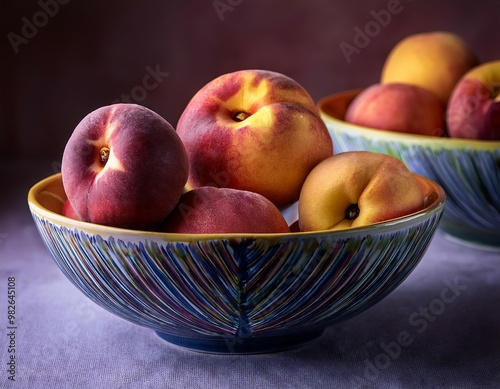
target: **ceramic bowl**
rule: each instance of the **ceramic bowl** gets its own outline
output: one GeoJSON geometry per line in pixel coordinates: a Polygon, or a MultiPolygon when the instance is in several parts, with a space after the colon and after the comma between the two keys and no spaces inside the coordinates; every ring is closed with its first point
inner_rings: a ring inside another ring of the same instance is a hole
{"type": "Polygon", "coordinates": [[[348,123],[343,120],[348,106],[354,98],[361,90],[352,90],[325,97],[318,102],[322,117],[326,124],[334,143],[335,153],[356,150],[365,150],[389,154],[399,158],[413,171],[438,183],[444,188],[447,198],[445,210],[440,226],[445,233],[461,242],[495,249],[500,248],[500,142],[426,136],[387,131],[364,127],[348,123]]]}
{"type": "Polygon", "coordinates": [[[294,232],[283,234],[186,235],[130,230],[98,225],[69,219],[60,214],[65,195],[60,173],[38,182],[29,191],[28,204],[41,237],[60,269],[75,286],[96,303],[120,317],[153,330],[162,338],[173,344],[204,352],[241,354],[271,352],[297,347],[315,339],[330,325],[358,314],[382,299],[405,279],[423,256],[440,220],[444,208],[445,196],[441,186],[423,177],[418,177],[426,189],[426,208],[414,214],[382,223],[342,231],[294,232]]]}

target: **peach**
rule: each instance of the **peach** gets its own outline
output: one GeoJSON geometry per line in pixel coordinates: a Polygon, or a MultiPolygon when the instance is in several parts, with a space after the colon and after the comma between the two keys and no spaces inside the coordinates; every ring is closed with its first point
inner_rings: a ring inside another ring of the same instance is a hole
{"type": "Polygon", "coordinates": [[[421,185],[415,175],[397,158],[384,154],[365,151],[351,151],[337,154],[323,161],[314,168],[306,179],[299,198],[299,226],[301,231],[334,230],[367,225],[400,217],[419,211],[424,208],[424,193],[421,185]]]}
{"type": "Polygon", "coordinates": [[[440,136],[444,135],[444,124],[445,107],[435,95],[423,88],[409,84],[394,83],[390,84],[376,84],[367,88],[358,94],[346,110],[345,121],[362,126],[379,129],[425,135],[440,136]]]}
{"type": "Polygon", "coordinates": [[[184,143],[190,162],[189,185],[193,188],[209,185],[252,191],[263,195],[279,207],[297,200],[303,183],[307,175],[316,164],[333,154],[333,145],[326,126],[320,117],[318,108],[308,92],[294,80],[282,74],[264,70],[243,70],[219,76],[200,89],[188,103],[177,124],[177,131],[184,143]]]}
{"type": "Polygon", "coordinates": [[[463,76],[457,84],[451,96],[447,111],[447,116],[448,132],[451,137],[487,140],[500,140],[500,60],[497,60],[484,63],[472,69],[463,76]]]}
{"type": "Polygon", "coordinates": [[[221,188],[206,186],[186,191],[181,197],[178,204],[158,229],[163,232],[193,234],[228,233],[286,233],[290,232],[288,225],[278,208],[269,200],[258,193],[228,188],[221,188]]]}
{"type": "Polygon", "coordinates": [[[454,87],[463,74],[479,63],[475,54],[465,41],[458,35],[444,31],[433,31],[410,35],[403,39],[393,47],[384,63],[381,76],[381,83],[405,83],[420,86],[434,93],[445,106],[454,87]]]}
{"type": "Polygon", "coordinates": [[[75,211],[70,202],[68,199],[66,199],[63,204],[61,212],[62,215],[76,220],[81,220],[79,216],[75,211]]]}
{"type": "Polygon", "coordinates": [[[177,204],[188,176],[188,164],[187,155],[181,140],[171,125],[162,117],[148,108],[134,104],[114,104],[96,109],[83,118],[73,131],[64,149],[62,163],[62,175],[63,185],[68,198],[75,211],[83,221],[131,229],[156,229],[160,223],[177,204]]]}

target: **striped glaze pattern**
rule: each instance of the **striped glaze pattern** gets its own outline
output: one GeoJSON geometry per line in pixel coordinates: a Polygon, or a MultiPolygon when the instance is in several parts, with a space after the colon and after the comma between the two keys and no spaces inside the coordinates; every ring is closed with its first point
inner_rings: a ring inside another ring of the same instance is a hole
{"type": "Polygon", "coordinates": [[[383,223],[342,231],[321,231],[309,233],[206,235],[169,234],[121,229],[82,222],[60,216],[60,210],[65,199],[60,174],[45,179],[33,186],[28,195],[28,203],[36,226],[43,241],[61,270],[69,280],[91,300],[121,318],[156,331],[160,337],[172,343],[200,351],[222,353],[262,353],[297,347],[318,337],[326,327],[357,314],[381,300],[397,287],[412,271],[425,253],[443,213],[445,197],[441,187],[424,178],[419,178],[426,187],[427,207],[418,213],[383,223]]]}
{"type": "MultiPolygon", "coordinates": [[[[494,246],[500,246],[500,143],[495,147],[476,147],[474,141],[455,140],[447,138],[437,138],[413,136],[408,134],[398,135],[388,132],[354,126],[324,112],[322,116],[328,128],[333,141],[336,153],[357,150],[365,150],[384,153],[400,158],[413,171],[431,179],[443,187],[448,197],[443,218],[443,225],[447,231],[463,239],[494,246]]],[[[346,99],[350,95],[340,94],[330,99],[346,99]]],[[[339,117],[343,117],[339,109],[339,117]]]]}
{"type": "Polygon", "coordinates": [[[376,142],[367,137],[336,132],[332,129],[332,137],[338,152],[357,150],[367,150],[386,153],[397,157],[404,161],[410,169],[441,184],[447,193],[447,202],[445,213],[447,218],[465,223],[479,229],[491,230],[495,229],[500,230],[500,149],[493,152],[481,150],[467,149],[463,150],[431,149],[425,146],[407,145],[395,142],[376,142]]]}
{"type": "Polygon", "coordinates": [[[134,323],[161,332],[189,338],[204,337],[247,338],[308,331],[312,328],[322,328],[361,312],[383,298],[403,281],[422,257],[437,225],[441,212],[436,212],[424,220],[389,232],[337,237],[306,235],[299,238],[283,238],[271,243],[267,240],[225,239],[191,242],[161,242],[146,239],[139,243],[112,237],[107,238],[60,226],[33,214],[35,222],[42,238],[63,273],[89,298],[111,312],[134,323]]]}

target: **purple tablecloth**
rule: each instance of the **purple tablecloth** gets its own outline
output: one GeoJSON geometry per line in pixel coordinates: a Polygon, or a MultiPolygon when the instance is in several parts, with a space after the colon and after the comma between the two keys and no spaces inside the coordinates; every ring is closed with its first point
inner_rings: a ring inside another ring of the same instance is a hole
{"type": "Polygon", "coordinates": [[[3,161],[0,165],[1,190],[0,205],[0,388],[35,389],[222,388],[407,388],[500,388],[500,252],[467,247],[450,240],[438,231],[423,259],[414,271],[391,295],[364,313],[328,329],[321,338],[304,347],[290,351],[271,354],[244,356],[226,356],[197,353],[169,345],[150,330],[130,323],[113,315],[91,302],[63,276],[40,239],[28,209],[26,198],[29,187],[40,179],[53,173],[58,164],[50,161],[3,161]],[[9,324],[8,306],[15,302],[15,312],[9,324]]]}

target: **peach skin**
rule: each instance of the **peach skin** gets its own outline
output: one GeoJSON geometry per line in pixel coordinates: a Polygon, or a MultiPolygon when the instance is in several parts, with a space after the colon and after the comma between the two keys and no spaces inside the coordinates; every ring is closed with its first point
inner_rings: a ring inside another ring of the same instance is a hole
{"type": "Polygon", "coordinates": [[[352,151],[337,154],[323,161],[314,168],[306,179],[299,198],[299,226],[301,231],[332,230],[363,226],[404,216],[423,209],[424,205],[424,194],[421,185],[413,173],[398,159],[389,155],[364,151],[352,151]]]}
{"type": "Polygon", "coordinates": [[[303,183],[307,175],[316,164],[333,154],[333,145],[327,129],[320,117],[318,109],[308,92],[296,82],[283,74],[262,70],[242,70],[217,77],[198,91],[188,104],[178,122],[177,131],[184,143],[190,162],[189,185],[194,188],[208,185],[253,191],[266,197],[279,207],[297,200],[303,183]]]}
{"type": "Polygon", "coordinates": [[[453,89],[460,78],[470,69],[478,64],[478,59],[469,45],[458,35],[444,31],[432,31],[409,35],[394,46],[384,63],[381,76],[381,83],[404,83],[421,86],[433,93],[446,105],[453,89]]]}
{"type": "Polygon", "coordinates": [[[500,60],[497,60],[484,63],[472,69],[464,75],[455,88],[450,99],[447,111],[447,116],[448,130],[450,137],[486,140],[500,140],[500,60]]]}
{"type": "Polygon", "coordinates": [[[445,125],[444,119],[445,113],[445,107],[435,95],[423,88],[409,84],[393,83],[391,84],[375,84],[363,90],[352,102],[348,107],[345,117],[345,121],[358,125],[372,128],[416,134],[435,136],[443,136],[445,125]]]}
{"type": "Polygon", "coordinates": [[[290,229],[277,207],[269,200],[263,196],[254,192],[234,189],[205,186],[188,191],[182,195],[176,207],[167,218],[160,227],[160,231],[193,234],[230,233],[289,233],[290,229]]]}
{"type": "Polygon", "coordinates": [[[96,109],[83,118],[73,132],[64,149],[62,163],[62,176],[65,192],[75,211],[83,221],[132,229],[155,229],[175,206],[180,196],[187,179],[188,171],[187,155],[182,142],[171,125],[161,116],[147,108],[136,104],[116,104],[96,109]]]}

